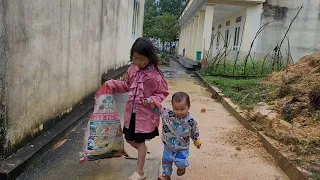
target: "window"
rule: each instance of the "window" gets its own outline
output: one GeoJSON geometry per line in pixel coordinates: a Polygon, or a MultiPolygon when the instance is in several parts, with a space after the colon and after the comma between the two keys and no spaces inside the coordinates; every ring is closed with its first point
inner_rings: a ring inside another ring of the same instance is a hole
{"type": "Polygon", "coordinates": [[[137,33],[138,28],[138,24],[139,10],[139,2],[138,0],[134,0],[133,11],[133,15],[132,30],[132,36],[134,36],[135,37],[137,33]]]}
{"type": "Polygon", "coordinates": [[[234,45],[234,46],[238,46],[239,44],[240,29],[240,27],[236,27],[235,32],[234,45]]]}
{"type": "Polygon", "coordinates": [[[216,46],[219,46],[220,42],[219,44],[220,38],[220,30],[222,26],[221,23],[218,27],[217,37],[217,41],[216,46]]]}
{"type": "Polygon", "coordinates": [[[229,43],[229,35],[230,29],[229,31],[230,26],[229,28],[230,24],[230,21],[227,21],[226,23],[225,38],[225,47],[228,47],[229,43]]]}
{"type": "Polygon", "coordinates": [[[218,32],[217,37],[217,41],[216,46],[220,46],[219,45],[220,34],[218,32]]]}
{"type": "Polygon", "coordinates": [[[240,29],[242,17],[240,16],[236,18],[236,25],[235,32],[234,41],[234,45],[235,47],[239,46],[240,29]]]}
{"type": "Polygon", "coordinates": [[[241,16],[240,16],[236,18],[236,23],[237,23],[241,22],[242,18],[241,16]]]}
{"type": "Polygon", "coordinates": [[[213,46],[213,41],[214,35],[213,37],[214,33],[215,27],[212,27],[211,37],[210,46],[210,47],[213,46]]]}
{"type": "Polygon", "coordinates": [[[229,35],[229,30],[228,28],[225,32],[225,47],[228,47],[229,35]]]}

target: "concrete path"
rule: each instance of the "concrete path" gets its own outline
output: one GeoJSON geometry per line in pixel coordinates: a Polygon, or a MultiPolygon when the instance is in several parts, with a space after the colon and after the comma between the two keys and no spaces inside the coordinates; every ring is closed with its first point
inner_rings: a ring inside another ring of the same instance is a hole
{"type": "MultiPolygon", "coordinates": [[[[272,157],[266,152],[258,138],[252,132],[248,131],[232,116],[227,111],[222,105],[211,98],[211,94],[194,78],[187,74],[178,71],[176,75],[168,79],[171,94],[177,91],[185,91],[190,95],[191,101],[191,112],[199,123],[200,133],[204,143],[200,151],[191,144],[190,161],[190,165],[185,176],[181,177],[173,176],[174,180],[194,180],[196,179],[203,180],[285,180],[289,179],[284,173],[276,164],[272,157]]],[[[156,151],[162,147],[158,146],[162,142],[156,140],[150,144],[149,148],[156,151]]],[[[166,107],[171,107],[171,102],[169,97],[164,103],[166,107]]],[[[178,67],[173,60],[172,67],[178,67]]]]}
{"type": "MultiPolygon", "coordinates": [[[[173,176],[173,179],[197,180],[233,180],[237,179],[242,180],[253,180],[257,179],[270,180],[286,180],[288,178],[281,170],[263,148],[257,137],[253,134],[242,127],[240,123],[225,110],[222,105],[210,98],[211,95],[200,85],[198,81],[185,72],[183,68],[175,61],[171,61],[171,67],[164,67],[163,70],[168,82],[170,89],[170,95],[164,103],[165,106],[171,108],[171,94],[177,91],[184,91],[188,92],[191,98],[191,112],[198,121],[200,129],[201,136],[204,142],[202,148],[198,151],[192,144],[190,156],[190,165],[185,176],[181,177],[173,176]],[[201,110],[206,110],[202,114],[201,110]]],[[[95,162],[86,162],[80,165],[78,159],[78,153],[81,149],[83,142],[84,125],[73,130],[55,149],[46,154],[38,163],[19,178],[20,179],[40,180],[44,179],[49,180],[61,179],[124,180],[135,170],[136,164],[136,160],[130,160],[122,158],[108,159],[95,162]]],[[[149,180],[156,180],[159,173],[160,161],[163,147],[160,136],[147,143],[148,148],[151,153],[147,158],[145,169],[149,180]]],[[[137,153],[134,149],[126,145],[126,150],[131,157],[136,157],[137,153]]],[[[126,98],[125,96],[118,96],[118,105],[122,110],[126,98]]]]}

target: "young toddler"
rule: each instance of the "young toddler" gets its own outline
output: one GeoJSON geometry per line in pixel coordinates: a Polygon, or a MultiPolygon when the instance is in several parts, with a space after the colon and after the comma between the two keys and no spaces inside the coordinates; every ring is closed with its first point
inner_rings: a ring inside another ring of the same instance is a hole
{"type": "Polygon", "coordinates": [[[172,110],[167,109],[162,107],[160,103],[158,103],[151,98],[147,98],[145,101],[145,104],[150,105],[154,112],[158,112],[162,118],[162,140],[164,144],[164,150],[162,160],[163,175],[157,179],[162,180],[170,180],[172,173],[172,164],[175,163],[177,167],[177,175],[180,176],[184,175],[189,164],[188,159],[189,153],[190,137],[193,141],[195,146],[200,149],[202,143],[200,139],[199,133],[199,129],[196,121],[193,117],[189,112],[190,106],[190,99],[188,94],[184,92],[176,92],[172,97],[172,110]]]}

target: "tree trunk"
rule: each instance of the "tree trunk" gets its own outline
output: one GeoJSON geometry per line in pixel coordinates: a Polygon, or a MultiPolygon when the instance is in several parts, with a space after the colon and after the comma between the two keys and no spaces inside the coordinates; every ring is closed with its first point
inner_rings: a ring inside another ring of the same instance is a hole
{"type": "Polygon", "coordinates": [[[162,52],[165,52],[165,43],[166,42],[162,41],[162,52]]]}

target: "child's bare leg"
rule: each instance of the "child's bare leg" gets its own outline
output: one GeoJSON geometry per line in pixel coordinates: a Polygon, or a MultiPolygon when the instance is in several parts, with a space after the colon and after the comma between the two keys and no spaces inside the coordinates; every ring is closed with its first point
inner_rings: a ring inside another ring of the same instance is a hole
{"type": "Polygon", "coordinates": [[[127,143],[128,143],[133,147],[138,150],[138,144],[136,142],[132,141],[127,141],[127,143]]]}
{"type": "Polygon", "coordinates": [[[147,152],[147,148],[145,142],[141,143],[135,143],[137,144],[138,154],[138,162],[137,173],[139,173],[139,175],[144,175],[144,166],[147,152]]]}
{"type": "MultiPolygon", "coordinates": [[[[133,147],[138,150],[138,145],[136,144],[139,144],[133,141],[127,141],[127,143],[128,143],[133,147]]],[[[150,153],[147,148],[147,153],[150,154],[150,153]]]]}

